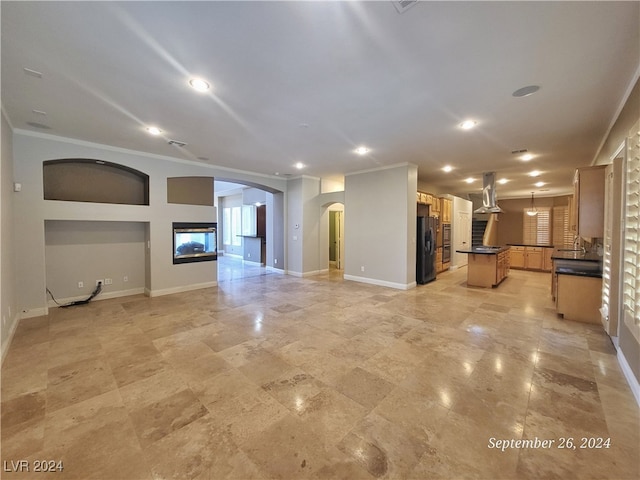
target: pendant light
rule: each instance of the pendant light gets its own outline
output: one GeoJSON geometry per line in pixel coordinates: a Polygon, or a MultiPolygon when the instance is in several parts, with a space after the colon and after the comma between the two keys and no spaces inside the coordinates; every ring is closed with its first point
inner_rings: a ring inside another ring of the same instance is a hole
{"type": "Polygon", "coordinates": [[[531,203],[529,208],[527,209],[526,210],[527,215],[532,216],[538,215],[537,214],[538,212],[534,204],[534,192],[532,192],[531,197],[531,203]]]}

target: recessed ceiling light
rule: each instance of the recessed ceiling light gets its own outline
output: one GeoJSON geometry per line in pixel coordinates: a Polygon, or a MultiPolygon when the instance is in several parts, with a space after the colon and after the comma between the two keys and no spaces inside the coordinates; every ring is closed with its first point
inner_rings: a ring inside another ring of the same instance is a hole
{"type": "Polygon", "coordinates": [[[199,92],[205,92],[209,90],[210,88],[210,84],[204,80],[200,78],[193,78],[189,80],[189,82],[190,86],[194,89],[199,92]]]}
{"type": "Polygon", "coordinates": [[[498,182],[500,184],[505,184],[510,180],[503,178],[501,179],[499,179],[498,182]]]}
{"type": "Polygon", "coordinates": [[[531,172],[530,171],[529,176],[533,177],[537,177],[542,173],[539,171],[535,170],[531,172]]]}
{"type": "Polygon", "coordinates": [[[467,177],[464,181],[469,184],[473,183],[475,180],[474,178],[470,177],[468,179],[467,177]]]}
{"type": "Polygon", "coordinates": [[[477,122],[473,120],[469,119],[468,119],[459,124],[459,127],[465,130],[468,130],[474,128],[477,124],[477,122]]]}
{"type": "Polygon", "coordinates": [[[363,155],[367,154],[370,150],[366,147],[362,146],[357,148],[353,151],[359,155],[363,155]]]}
{"type": "Polygon", "coordinates": [[[449,165],[447,165],[443,167],[442,170],[447,173],[451,172],[453,169],[453,167],[449,165]]]}
{"type": "Polygon", "coordinates": [[[295,164],[295,168],[299,169],[303,169],[305,166],[303,163],[299,162],[298,162],[295,164]]]}
{"type": "Polygon", "coordinates": [[[512,94],[512,96],[517,97],[525,97],[533,94],[539,91],[540,87],[536,85],[529,85],[516,90],[512,94]]]}
{"type": "Polygon", "coordinates": [[[535,157],[532,154],[528,153],[527,153],[523,155],[519,158],[523,161],[529,161],[535,157]]]}
{"type": "Polygon", "coordinates": [[[152,134],[153,135],[159,135],[163,132],[158,128],[153,126],[147,128],[148,133],[152,134]]]}
{"type": "Polygon", "coordinates": [[[540,182],[535,183],[536,188],[537,187],[541,187],[545,185],[545,182],[540,181],[540,182]]]}

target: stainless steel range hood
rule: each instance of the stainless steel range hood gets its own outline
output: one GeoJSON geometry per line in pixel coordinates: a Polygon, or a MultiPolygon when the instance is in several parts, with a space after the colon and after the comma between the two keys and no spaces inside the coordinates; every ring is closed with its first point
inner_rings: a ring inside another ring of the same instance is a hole
{"type": "Polygon", "coordinates": [[[495,172],[485,172],[483,175],[483,190],[482,197],[483,205],[474,211],[474,213],[500,213],[504,211],[497,205],[495,185],[495,172]]]}

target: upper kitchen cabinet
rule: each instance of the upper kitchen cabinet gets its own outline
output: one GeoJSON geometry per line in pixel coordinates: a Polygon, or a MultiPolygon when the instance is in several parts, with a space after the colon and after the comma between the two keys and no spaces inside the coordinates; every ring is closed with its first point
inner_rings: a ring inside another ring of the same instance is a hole
{"type": "Polygon", "coordinates": [[[452,202],[450,199],[442,198],[438,200],[442,201],[441,202],[441,223],[451,223],[452,219],[452,202]]]}
{"type": "Polygon", "coordinates": [[[604,196],[605,174],[605,166],[583,167],[576,170],[573,183],[574,193],[571,203],[570,222],[571,231],[584,238],[602,238],[604,234],[604,196]]]}

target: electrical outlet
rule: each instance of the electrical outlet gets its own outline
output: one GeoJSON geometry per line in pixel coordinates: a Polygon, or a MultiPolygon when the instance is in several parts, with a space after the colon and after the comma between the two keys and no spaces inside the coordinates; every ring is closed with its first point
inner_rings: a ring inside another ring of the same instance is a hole
{"type": "Polygon", "coordinates": [[[364,272],[365,271],[365,267],[363,266],[361,266],[361,272],[364,272]]]}
{"type": "Polygon", "coordinates": [[[249,258],[251,257],[251,253],[249,252],[247,255],[248,259],[249,258]]]}
{"type": "Polygon", "coordinates": [[[105,284],[104,279],[97,279],[95,285],[98,286],[99,284],[103,285],[105,284]]]}
{"type": "Polygon", "coordinates": [[[79,281],[78,284],[78,288],[80,289],[84,288],[84,285],[82,281],[79,281]]]}
{"type": "Polygon", "coordinates": [[[123,282],[128,282],[129,280],[128,276],[125,275],[123,278],[123,282]]]}
{"type": "Polygon", "coordinates": [[[278,258],[274,259],[274,264],[277,264],[278,263],[278,259],[276,259],[278,258]]]}
{"type": "Polygon", "coordinates": [[[112,285],[113,281],[111,278],[105,278],[105,282],[104,285],[112,285]]]}

